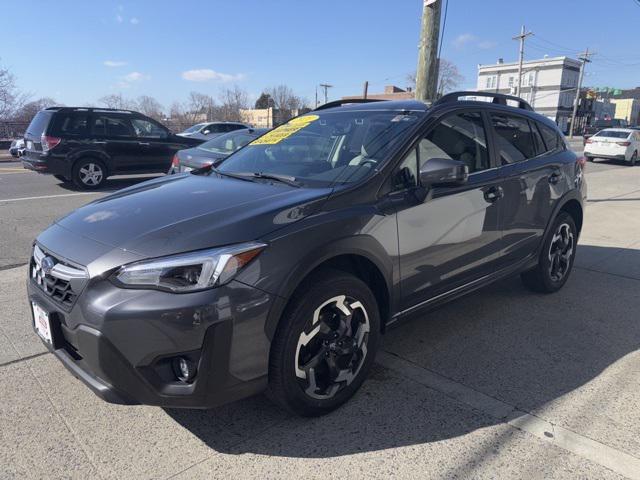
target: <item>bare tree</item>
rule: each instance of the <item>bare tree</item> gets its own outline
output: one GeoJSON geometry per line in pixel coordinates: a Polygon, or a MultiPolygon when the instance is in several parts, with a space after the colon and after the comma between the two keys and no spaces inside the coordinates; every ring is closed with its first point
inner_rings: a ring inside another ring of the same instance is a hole
{"type": "Polygon", "coordinates": [[[133,110],[137,108],[135,101],[127,99],[119,93],[117,94],[112,94],[101,97],[98,101],[106,107],[116,109],[129,110],[129,109],[133,110]]]}
{"type": "Polygon", "coordinates": [[[15,85],[15,78],[7,68],[0,67],[0,119],[7,120],[11,119],[13,115],[24,103],[26,99],[17,89],[15,85]]]}
{"type": "Polygon", "coordinates": [[[248,108],[249,103],[248,98],[248,93],[236,85],[231,89],[223,89],[219,96],[220,106],[216,109],[217,119],[225,121],[241,121],[242,118],[239,110],[248,108]]]}
{"type": "Polygon", "coordinates": [[[438,97],[457,89],[464,80],[464,78],[460,73],[456,65],[447,59],[442,58],[439,63],[438,88],[438,97]]]}
{"type": "Polygon", "coordinates": [[[39,111],[52,106],[58,105],[60,104],[53,99],[48,97],[44,97],[39,99],[27,102],[16,110],[12,116],[12,121],[29,123],[39,111]]]}
{"type": "Polygon", "coordinates": [[[202,121],[212,120],[214,115],[215,101],[210,95],[192,91],[189,95],[187,103],[187,115],[190,119],[191,123],[196,123],[202,121]]]}
{"type": "MultiPolygon", "coordinates": [[[[447,59],[441,58],[439,65],[438,86],[437,93],[439,97],[454,90],[464,81],[464,77],[460,73],[456,65],[447,59]]],[[[406,79],[410,86],[415,87],[416,79],[416,73],[414,72],[406,75],[406,79]]]]}
{"type": "Polygon", "coordinates": [[[154,119],[158,121],[162,121],[163,117],[163,107],[155,98],[146,95],[142,95],[137,98],[137,110],[145,115],[154,119]]]}
{"type": "Polygon", "coordinates": [[[304,103],[302,99],[296,95],[291,88],[285,85],[279,85],[265,90],[265,93],[269,95],[273,101],[274,106],[276,110],[274,122],[276,124],[280,124],[285,122],[295,115],[300,108],[302,108],[304,103]]]}

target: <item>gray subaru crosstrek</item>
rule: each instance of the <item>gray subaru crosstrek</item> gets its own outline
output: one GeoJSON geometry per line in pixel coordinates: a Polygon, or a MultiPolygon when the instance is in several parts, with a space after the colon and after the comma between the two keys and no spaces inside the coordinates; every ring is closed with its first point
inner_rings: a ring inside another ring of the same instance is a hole
{"type": "Polygon", "coordinates": [[[526,285],[538,292],[555,292],[565,284],[571,271],[582,224],[585,198],[584,161],[569,150],[557,126],[518,98],[486,94],[492,102],[462,100],[468,91],[446,96],[431,106],[416,101],[336,102],[294,119],[232,154],[219,166],[147,181],[97,200],[57,221],[36,238],[29,270],[28,291],[36,332],[67,368],[107,402],[198,408],[210,407],[265,391],[279,404],[300,415],[326,414],[348,400],[366,379],[385,330],[415,312],[424,311],[504,277],[519,273],[526,285]]]}

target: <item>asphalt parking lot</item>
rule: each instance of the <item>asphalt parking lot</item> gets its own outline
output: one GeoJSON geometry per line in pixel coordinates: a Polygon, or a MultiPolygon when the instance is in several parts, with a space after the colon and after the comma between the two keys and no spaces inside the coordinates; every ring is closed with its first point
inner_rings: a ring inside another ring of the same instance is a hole
{"type": "Polygon", "coordinates": [[[149,177],[115,178],[100,192],[80,193],[50,177],[24,171],[16,162],[0,162],[0,463],[0,478],[390,478],[640,478],[640,169],[611,163],[588,164],[589,200],[574,271],[563,291],[553,295],[531,294],[516,277],[493,285],[428,314],[418,316],[387,334],[372,376],[349,404],[326,417],[309,420],[289,416],[260,396],[208,411],[115,406],[102,402],[50,356],[32,330],[25,290],[26,264],[33,238],[56,218],[111,191],[149,177]]]}

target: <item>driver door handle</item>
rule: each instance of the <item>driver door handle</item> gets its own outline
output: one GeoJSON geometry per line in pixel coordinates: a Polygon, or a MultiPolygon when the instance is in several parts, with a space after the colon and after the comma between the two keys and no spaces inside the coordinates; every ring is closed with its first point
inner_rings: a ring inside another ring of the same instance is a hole
{"type": "Polygon", "coordinates": [[[138,142],[140,146],[150,146],[150,143],[148,142],[138,142]]]}
{"type": "Polygon", "coordinates": [[[488,202],[493,203],[500,199],[504,197],[504,191],[502,187],[498,186],[494,186],[485,191],[484,196],[484,197],[488,202]]]}

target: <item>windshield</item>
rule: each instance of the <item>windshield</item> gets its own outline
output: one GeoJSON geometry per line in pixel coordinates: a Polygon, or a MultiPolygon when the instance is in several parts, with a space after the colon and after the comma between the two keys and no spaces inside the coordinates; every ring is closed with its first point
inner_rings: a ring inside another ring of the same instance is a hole
{"type": "Polygon", "coordinates": [[[197,132],[203,127],[208,124],[204,123],[199,123],[188,128],[181,133],[193,133],[197,132]]]}
{"type": "Polygon", "coordinates": [[[222,135],[206,142],[196,148],[210,152],[228,155],[244,146],[257,137],[254,135],[250,134],[246,131],[239,130],[222,135]]]}
{"type": "Polygon", "coordinates": [[[609,130],[605,130],[600,132],[593,136],[598,137],[617,138],[626,139],[630,134],[630,132],[622,131],[609,130]]]}
{"type": "Polygon", "coordinates": [[[384,163],[392,149],[404,140],[412,127],[416,125],[419,115],[415,112],[382,111],[372,110],[358,111],[351,110],[340,112],[320,112],[296,118],[264,135],[229,157],[219,168],[220,172],[241,173],[258,173],[288,176],[304,186],[323,187],[356,182],[368,175],[384,163]]]}

